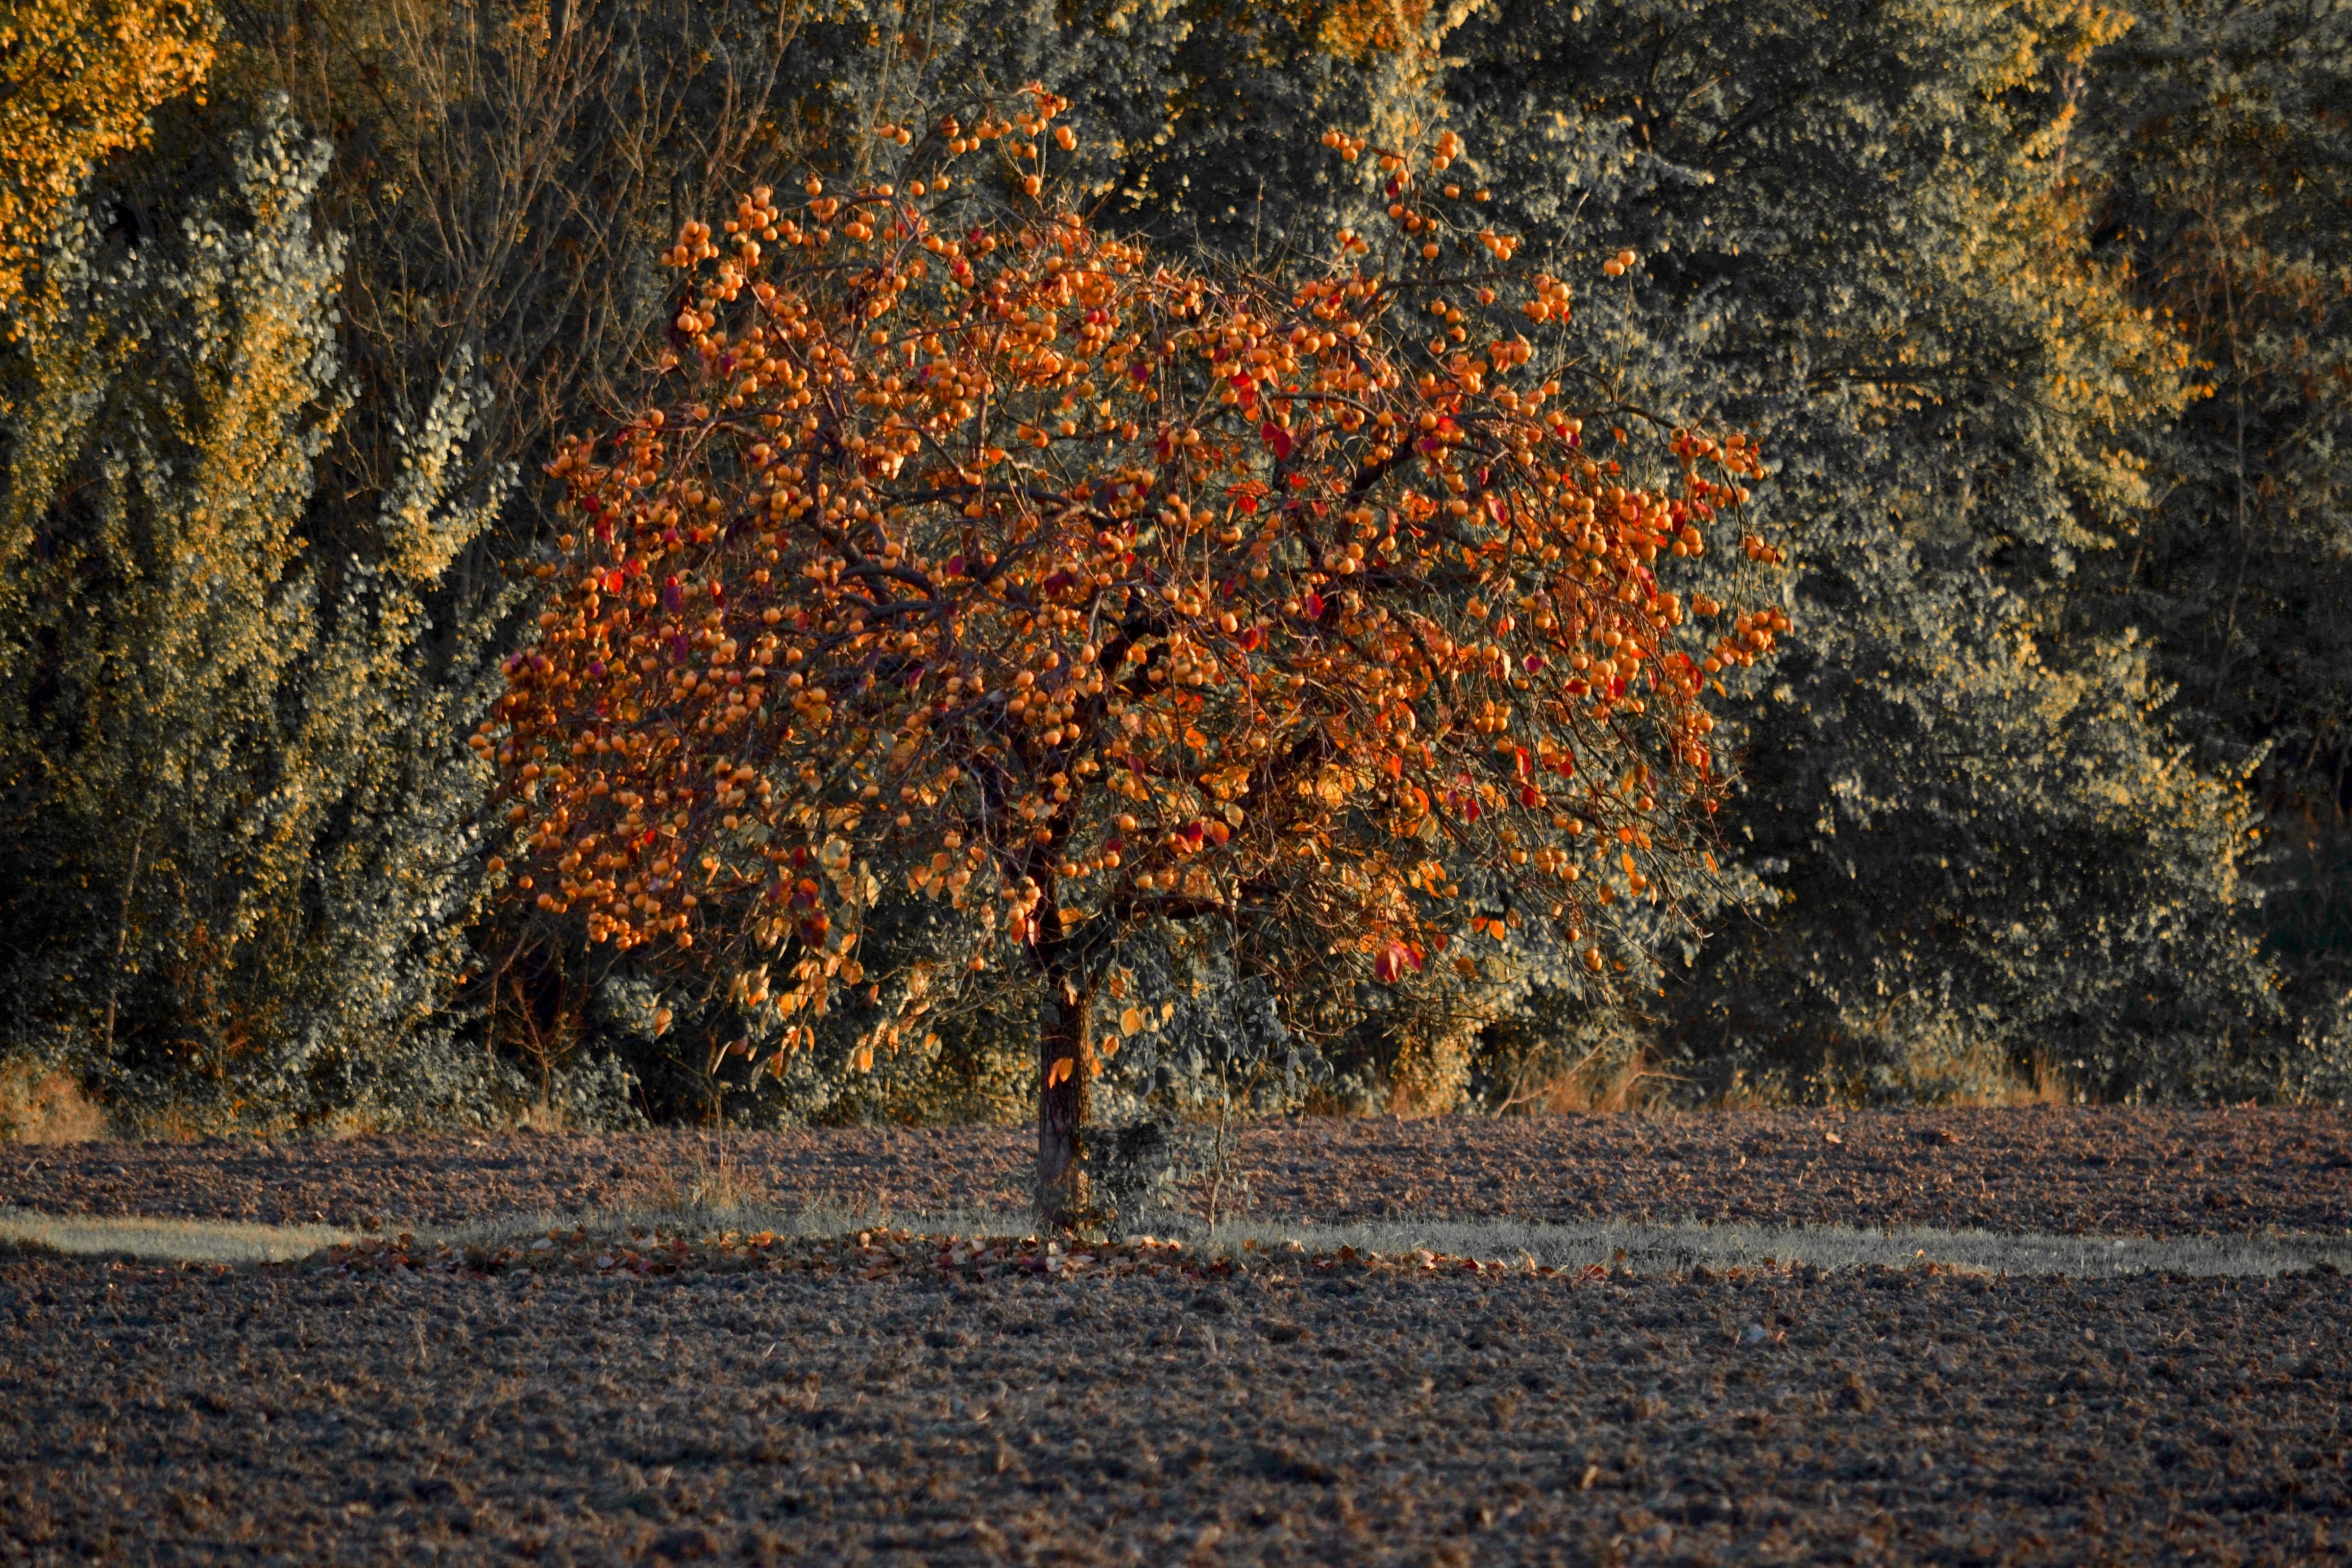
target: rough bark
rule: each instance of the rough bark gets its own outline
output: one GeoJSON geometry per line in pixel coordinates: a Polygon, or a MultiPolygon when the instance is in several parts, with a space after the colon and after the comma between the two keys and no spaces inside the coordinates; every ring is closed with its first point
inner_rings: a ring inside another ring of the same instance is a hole
{"type": "Polygon", "coordinates": [[[1067,938],[1053,938],[1040,943],[1037,962],[1045,983],[1040,1015],[1037,1210],[1040,1224],[1055,1229],[1085,1228],[1096,1218],[1086,1142],[1093,1064],[1087,1040],[1090,987],[1067,938]]]}

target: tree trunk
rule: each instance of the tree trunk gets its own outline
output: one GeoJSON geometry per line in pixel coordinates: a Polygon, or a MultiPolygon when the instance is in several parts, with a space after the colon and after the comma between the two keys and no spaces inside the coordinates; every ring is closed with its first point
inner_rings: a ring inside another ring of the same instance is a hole
{"type": "Polygon", "coordinates": [[[1087,1228],[1097,1218],[1091,1191],[1085,1131],[1090,1118],[1091,1053],[1087,1041],[1091,987],[1067,940],[1057,935],[1039,942],[1038,966],[1045,984],[1040,1006],[1040,1074],[1036,1208],[1040,1225],[1052,1229],[1087,1228]]]}
{"type": "Polygon", "coordinates": [[[143,820],[135,837],[121,901],[116,948],[109,975],[100,1058],[102,1063],[112,1063],[118,1000],[137,879],[139,875],[147,825],[143,820]]]}

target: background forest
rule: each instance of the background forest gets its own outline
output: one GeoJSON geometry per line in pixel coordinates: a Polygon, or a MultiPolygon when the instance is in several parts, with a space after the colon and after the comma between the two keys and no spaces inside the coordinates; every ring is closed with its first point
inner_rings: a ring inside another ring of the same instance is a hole
{"type": "MultiPolygon", "coordinates": [[[[1530,950],[1394,990],[1288,984],[1176,924],[1128,954],[1159,1043],[1121,1058],[1114,1114],[1562,1109],[1633,1103],[2343,1100],[2352,1055],[2352,6],[2340,0],[2178,0],[2126,14],[2077,4],[1327,0],[604,0],[574,5],[429,0],[30,0],[0,26],[0,1047],[16,1131],[81,1103],[125,1131],[1019,1118],[1034,1103],[1036,1005],[1018,975],[973,975],[924,1038],[867,1061],[847,1024],[755,1088],[725,1052],[741,1032],[724,978],[647,965],[500,891],[509,834],[471,736],[537,628],[534,571],[556,552],[555,441],[629,404],[677,298],[662,249],[756,184],[856,179],[877,126],[928,123],[949,100],[1042,81],[1083,134],[1063,174],[1096,222],[1208,270],[1304,276],[1371,199],[1321,142],[1328,128],[1416,148],[1450,131],[1528,266],[1574,281],[1581,350],[1617,403],[1751,432],[1769,459],[1754,504],[1787,558],[1775,590],[1794,628],[1772,657],[1723,677],[1738,780],[1717,850],[1726,874],[1702,932],[1658,925],[1651,965],[1595,988],[1530,950]]],[[[929,916],[910,897],[887,943],[918,952],[929,916]]]]}

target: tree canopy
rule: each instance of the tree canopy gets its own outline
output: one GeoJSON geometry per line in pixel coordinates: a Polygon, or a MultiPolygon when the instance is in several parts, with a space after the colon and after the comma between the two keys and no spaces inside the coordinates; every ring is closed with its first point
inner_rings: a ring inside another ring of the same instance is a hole
{"type": "MultiPolygon", "coordinates": [[[[1087,1083],[1123,1036],[1089,1028],[1097,955],[1143,918],[1211,918],[1251,933],[1261,954],[1392,983],[1444,950],[1463,923],[1458,879],[1484,867],[1515,890],[1496,927],[1546,921],[1591,971],[1611,963],[1595,915],[1712,870],[1702,831],[1718,783],[1703,702],[1710,675],[1769,650],[1788,620],[1676,593],[1670,568],[1713,547],[1778,560],[1738,519],[1762,458],[1740,437],[1595,424],[1643,416],[1564,399],[1554,323],[1570,316],[1570,285],[1511,269],[1515,242],[1483,220],[1487,194],[1446,178],[1456,139],[1376,158],[1391,204],[1381,237],[1341,234],[1335,264],[1299,283],[1162,265],[1042,195],[1061,101],[1039,90],[1013,110],[884,133],[910,150],[848,195],[751,193],[719,235],[689,222],[667,258],[690,273],[656,404],[605,441],[570,443],[552,465],[580,509],[537,648],[514,657],[496,746],[538,858],[519,886],[619,947],[713,937],[741,955],[736,994],[790,1018],[862,980],[857,925],[886,883],[978,910],[979,945],[889,976],[899,996],[877,1039],[913,1026],[934,973],[984,963],[1000,942],[1027,955],[1047,987],[1041,1060],[1048,1187],[1072,1156],[1087,1083]],[[1014,171],[1011,208],[949,171],[969,152],[993,152],[1014,171]]],[[[1064,1218],[1087,1207],[1076,1188],[1047,1205],[1064,1218]]],[[[1352,160],[1368,147],[1335,132],[1326,142],[1352,160]]]]}

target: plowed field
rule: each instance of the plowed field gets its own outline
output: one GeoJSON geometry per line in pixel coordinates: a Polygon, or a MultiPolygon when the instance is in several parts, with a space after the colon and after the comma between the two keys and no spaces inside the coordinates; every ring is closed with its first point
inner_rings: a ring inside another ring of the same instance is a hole
{"type": "MultiPolygon", "coordinates": [[[[1916,1269],[1658,1277],[1377,1271],[1281,1254],[1224,1277],[959,1280],[701,1268],[637,1279],[291,1267],[194,1271],[25,1256],[0,1259],[0,1562],[1552,1563],[2339,1561],[2352,1555],[2352,1303],[2342,1277],[2005,1279],[1916,1269]]],[[[2346,1232],[2347,1127],[2338,1113],[1992,1112],[1303,1124],[1254,1129],[1243,1158],[1261,1211],[1335,1221],[1391,1213],[1902,1223],[2142,1235],[2346,1232]]],[[[421,1224],[658,1196],[720,1158],[698,1137],[0,1149],[0,1196],[37,1210],[421,1224]]],[[[730,1139],[726,1162],[763,1195],[894,1205],[1018,1204],[1021,1139],[971,1130],[730,1139]]]]}

